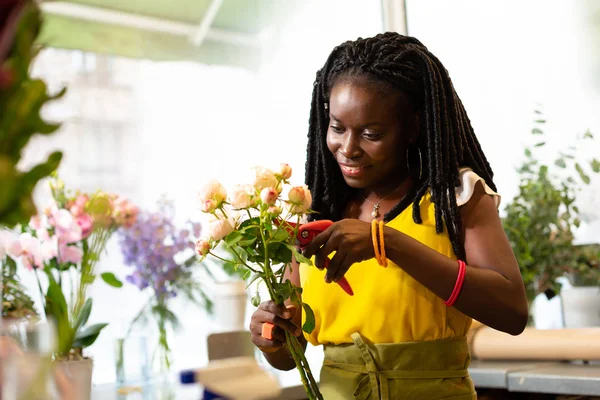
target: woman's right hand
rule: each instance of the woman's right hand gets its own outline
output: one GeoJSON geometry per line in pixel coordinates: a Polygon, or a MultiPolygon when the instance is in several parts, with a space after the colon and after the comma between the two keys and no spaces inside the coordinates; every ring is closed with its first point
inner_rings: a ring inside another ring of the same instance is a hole
{"type": "Polygon", "coordinates": [[[298,308],[292,305],[284,306],[279,306],[274,302],[270,300],[261,303],[257,309],[252,315],[250,325],[250,330],[253,343],[262,351],[266,353],[271,353],[277,351],[283,347],[285,342],[285,330],[291,334],[297,336],[301,335],[301,329],[292,322],[298,308]],[[267,339],[262,336],[262,328],[264,323],[272,323],[275,327],[272,334],[273,339],[267,339]]]}

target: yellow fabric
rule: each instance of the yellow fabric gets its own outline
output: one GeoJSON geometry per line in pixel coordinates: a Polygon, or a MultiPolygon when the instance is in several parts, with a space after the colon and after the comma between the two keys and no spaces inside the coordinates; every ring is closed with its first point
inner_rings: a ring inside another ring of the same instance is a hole
{"type": "MultiPolygon", "coordinates": [[[[446,306],[442,300],[407,274],[398,266],[389,260],[387,269],[379,266],[375,258],[353,265],[345,275],[354,292],[354,296],[349,296],[335,283],[328,284],[324,282],[324,272],[305,264],[300,265],[300,279],[303,290],[302,298],[314,311],[316,322],[315,328],[311,334],[305,334],[306,339],[313,345],[326,344],[348,344],[353,343],[351,335],[357,331],[368,343],[396,343],[437,340],[465,336],[469,329],[472,320],[454,308],[446,306]]],[[[442,254],[455,259],[448,233],[436,234],[435,229],[434,206],[427,193],[421,201],[422,224],[415,224],[412,217],[412,205],[386,225],[410,236],[442,254]]]]}

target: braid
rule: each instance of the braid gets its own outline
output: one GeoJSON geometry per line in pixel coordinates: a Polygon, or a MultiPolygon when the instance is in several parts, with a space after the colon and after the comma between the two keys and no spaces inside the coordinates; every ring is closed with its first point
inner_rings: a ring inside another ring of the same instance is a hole
{"type": "Polygon", "coordinates": [[[354,190],[347,185],[333,156],[327,148],[326,138],[329,121],[329,111],[326,107],[332,87],[340,77],[363,77],[376,84],[390,86],[407,94],[415,108],[421,115],[420,133],[417,144],[422,154],[422,167],[421,176],[400,202],[383,217],[387,221],[391,220],[412,203],[414,223],[422,223],[420,202],[429,189],[434,207],[436,233],[440,233],[447,229],[455,254],[460,258],[465,258],[464,249],[460,241],[460,214],[456,201],[455,188],[459,183],[459,167],[468,166],[483,179],[494,191],[493,173],[477,139],[463,105],[454,88],[447,71],[439,60],[417,39],[390,32],[372,37],[344,43],[334,49],[317,75],[314,83],[309,124],[306,170],[306,183],[313,196],[312,209],[316,211],[310,218],[338,220],[342,218],[347,202],[354,194],[354,190]]]}

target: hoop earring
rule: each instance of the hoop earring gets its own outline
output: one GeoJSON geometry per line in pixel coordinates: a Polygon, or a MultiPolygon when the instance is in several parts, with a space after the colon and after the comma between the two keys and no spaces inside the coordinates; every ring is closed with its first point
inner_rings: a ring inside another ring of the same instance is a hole
{"type": "Polygon", "coordinates": [[[422,177],[423,166],[422,163],[422,155],[421,151],[419,147],[416,147],[418,151],[419,159],[419,169],[418,174],[415,174],[411,167],[410,158],[410,149],[411,147],[409,146],[406,151],[406,161],[409,174],[410,174],[414,177],[418,176],[418,180],[420,181],[422,177]]]}

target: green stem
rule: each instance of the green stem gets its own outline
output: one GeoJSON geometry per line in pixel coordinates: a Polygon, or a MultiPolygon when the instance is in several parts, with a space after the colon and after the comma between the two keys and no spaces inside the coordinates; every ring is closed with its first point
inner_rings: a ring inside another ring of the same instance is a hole
{"type": "Polygon", "coordinates": [[[46,306],[45,296],[43,291],[38,273],[38,268],[34,269],[34,270],[37,282],[41,297],[42,303],[42,307],[44,311],[44,315],[45,314],[46,306]]]}
{"type": "MultiPolygon", "coordinates": [[[[286,331],[286,345],[291,355],[300,374],[302,383],[309,400],[323,400],[322,396],[315,381],[305,357],[304,352],[297,338],[286,331]]],[[[261,225],[260,229],[261,237],[264,248],[265,258],[263,269],[265,275],[264,280],[268,288],[272,300],[279,305],[283,305],[285,300],[275,291],[273,283],[277,283],[277,278],[271,270],[270,261],[268,254],[268,243],[261,225]]]]}
{"type": "MultiPolygon", "coordinates": [[[[241,258],[235,251],[233,248],[230,248],[234,254],[235,254],[242,265],[243,265],[250,270],[255,273],[258,273],[258,271],[254,269],[244,262],[241,258]]],[[[228,260],[221,257],[217,255],[212,252],[209,252],[208,254],[224,262],[231,263],[231,260],[228,260]]]]}

